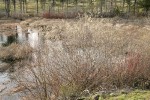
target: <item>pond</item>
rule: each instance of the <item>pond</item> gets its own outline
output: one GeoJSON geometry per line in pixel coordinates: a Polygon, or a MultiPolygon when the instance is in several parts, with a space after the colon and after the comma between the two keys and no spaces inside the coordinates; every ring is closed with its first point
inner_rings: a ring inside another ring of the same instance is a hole
{"type": "MultiPolygon", "coordinates": [[[[38,32],[34,30],[28,30],[28,33],[24,33],[22,32],[22,28],[19,26],[17,26],[16,34],[10,35],[0,34],[0,48],[3,48],[8,47],[12,44],[15,43],[13,44],[18,44],[25,45],[23,44],[27,43],[33,48],[37,48],[35,47],[39,44],[39,40],[40,40],[38,32]]],[[[5,69],[6,69],[6,70],[2,70],[1,69],[0,76],[0,99],[3,100],[20,100],[19,95],[20,94],[15,93],[17,94],[8,95],[8,91],[15,87],[16,86],[15,82],[11,79],[10,75],[11,75],[10,71],[7,71],[7,68],[6,66],[5,68],[5,64],[7,66],[13,66],[14,68],[13,63],[14,63],[16,62],[11,62],[11,63],[0,61],[0,69],[4,68],[5,69]]],[[[10,67],[8,67],[8,68],[12,68],[10,67]]]]}

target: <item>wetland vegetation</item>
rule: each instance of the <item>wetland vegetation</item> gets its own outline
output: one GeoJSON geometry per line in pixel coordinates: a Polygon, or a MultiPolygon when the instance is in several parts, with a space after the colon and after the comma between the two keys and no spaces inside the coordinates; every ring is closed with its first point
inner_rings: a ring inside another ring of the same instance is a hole
{"type": "Polygon", "coordinates": [[[150,98],[150,31],[150,27],[149,10],[150,4],[149,0],[59,0],[0,0],[0,99],[3,100],[149,100],[150,98]]]}

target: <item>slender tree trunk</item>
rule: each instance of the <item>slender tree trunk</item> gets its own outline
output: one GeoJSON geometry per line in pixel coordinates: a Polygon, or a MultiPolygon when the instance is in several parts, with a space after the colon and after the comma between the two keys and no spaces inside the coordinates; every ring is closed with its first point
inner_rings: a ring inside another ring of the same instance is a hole
{"type": "Polygon", "coordinates": [[[53,10],[54,12],[55,8],[55,0],[49,0],[49,13],[53,10]]]}
{"type": "Polygon", "coordinates": [[[27,0],[25,0],[25,6],[26,14],[28,11],[28,5],[27,0]]]}
{"type": "Polygon", "coordinates": [[[49,14],[51,11],[51,0],[49,0],[49,14]]]}
{"type": "Polygon", "coordinates": [[[93,15],[93,0],[90,0],[90,6],[91,12],[93,15]]]}
{"type": "Polygon", "coordinates": [[[14,11],[16,14],[16,0],[11,1],[13,2],[14,11]]]}
{"type": "Polygon", "coordinates": [[[148,11],[149,13],[149,8],[146,8],[146,14],[147,18],[149,14],[148,11]]]}
{"type": "Polygon", "coordinates": [[[46,0],[40,0],[41,7],[44,12],[45,8],[46,0]]]}
{"type": "Polygon", "coordinates": [[[123,0],[122,11],[124,12],[125,0],[123,0]]]}
{"type": "Polygon", "coordinates": [[[131,1],[129,1],[128,8],[129,6],[128,11],[129,15],[131,11],[131,1]]]}
{"type": "Polygon", "coordinates": [[[60,11],[60,6],[58,4],[57,10],[58,8],[58,14],[60,11]]]}
{"type": "Polygon", "coordinates": [[[87,11],[85,9],[85,2],[83,0],[83,12],[87,11]]]}
{"type": "Polygon", "coordinates": [[[39,12],[39,6],[38,3],[39,5],[39,0],[36,0],[36,5],[37,15],[39,12]]]}
{"type": "Polygon", "coordinates": [[[103,2],[104,1],[100,0],[100,9],[101,15],[103,12],[103,2]]]}
{"type": "Polygon", "coordinates": [[[134,0],[134,15],[136,15],[137,4],[137,0],[134,0]]]}
{"type": "Polygon", "coordinates": [[[115,4],[115,9],[117,5],[117,2],[118,1],[114,0],[115,4]]]}
{"type": "Polygon", "coordinates": [[[107,0],[105,0],[105,12],[107,12],[107,0]]]}
{"type": "Polygon", "coordinates": [[[6,16],[9,17],[10,17],[10,0],[5,0],[5,6],[6,16]]]}
{"type": "Polygon", "coordinates": [[[110,3],[110,12],[114,11],[113,10],[113,0],[111,0],[110,3]]]}
{"type": "Polygon", "coordinates": [[[19,0],[20,6],[20,11],[22,15],[22,0],[19,0]]]}
{"type": "Polygon", "coordinates": [[[75,0],[76,10],[77,13],[78,1],[79,0],[75,0]]]}
{"type": "Polygon", "coordinates": [[[22,4],[23,6],[22,10],[23,8],[23,13],[25,13],[25,0],[23,0],[23,4],[22,4]]]}
{"type": "Polygon", "coordinates": [[[96,15],[100,14],[99,13],[99,1],[96,1],[96,15]]]}
{"type": "Polygon", "coordinates": [[[62,1],[62,12],[64,8],[64,1],[62,1]]]}
{"type": "Polygon", "coordinates": [[[52,0],[52,7],[55,12],[55,0],[52,0]]]}
{"type": "Polygon", "coordinates": [[[67,2],[67,18],[68,16],[68,9],[69,1],[67,0],[66,4],[67,2]]]}

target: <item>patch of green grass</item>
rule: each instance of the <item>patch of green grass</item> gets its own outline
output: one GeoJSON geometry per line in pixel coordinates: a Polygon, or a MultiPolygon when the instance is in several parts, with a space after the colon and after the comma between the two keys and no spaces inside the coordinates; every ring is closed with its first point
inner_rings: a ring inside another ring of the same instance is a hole
{"type": "Polygon", "coordinates": [[[142,91],[138,90],[135,90],[137,91],[134,91],[128,94],[122,94],[118,96],[114,97],[109,97],[109,99],[107,100],[150,100],[150,91],[146,91],[140,90],[142,91]]]}
{"type": "MultiPolygon", "coordinates": [[[[103,96],[101,96],[100,95],[99,100],[150,100],[150,91],[146,90],[136,90],[134,91],[133,91],[127,94],[118,94],[117,96],[113,96],[109,95],[105,96],[107,98],[103,98],[103,96]]],[[[96,100],[94,98],[98,95],[92,95],[92,96],[84,98],[84,100],[96,100]]]]}

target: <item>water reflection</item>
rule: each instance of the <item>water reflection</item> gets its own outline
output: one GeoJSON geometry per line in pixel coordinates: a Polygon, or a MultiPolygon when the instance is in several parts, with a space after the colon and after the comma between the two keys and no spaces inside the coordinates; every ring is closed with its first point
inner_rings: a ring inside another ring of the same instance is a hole
{"type": "Polygon", "coordinates": [[[10,35],[9,36],[2,34],[0,34],[0,44],[1,48],[3,46],[8,46],[12,44],[13,43],[22,43],[27,42],[31,45],[30,46],[34,48],[38,46],[39,42],[39,36],[38,32],[32,30],[28,30],[28,33],[23,33],[21,27],[20,28],[18,25],[16,34],[10,35]]]}
{"type": "Polygon", "coordinates": [[[41,42],[39,36],[38,32],[34,30],[28,30],[29,34],[25,36],[28,36],[26,37],[28,40],[28,42],[32,48],[34,48],[38,47],[38,46],[40,43],[41,42]]]}
{"type": "MultiPolygon", "coordinates": [[[[22,32],[22,28],[19,26],[17,26],[16,34],[10,35],[8,35],[0,34],[0,47],[6,47],[12,44],[13,43],[24,45],[24,43],[29,43],[29,44],[32,48],[36,49],[41,41],[40,40],[39,35],[37,31],[29,30],[28,29],[28,33],[24,33],[22,32]]],[[[20,100],[19,96],[17,95],[19,94],[9,95],[11,96],[7,95],[1,96],[6,93],[8,92],[6,91],[12,88],[13,88],[14,85],[12,83],[8,83],[7,87],[6,85],[7,89],[6,90],[0,93],[0,99],[5,100],[20,100]]],[[[15,61],[13,61],[9,60],[8,62],[4,61],[0,61],[0,65],[0,67],[4,66],[2,65],[1,64],[4,63],[11,65],[12,66],[7,67],[10,69],[6,69],[7,71],[7,73],[12,72],[16,71],[15,70],[15,61]]],[[[0,85],[7,81],[7,78],[9,81],[9,75],[6,74],[5,76],[5,74],[3,75],[0,74],[0,85]]],[[[32,58],[35,59],[38,57],[33,53],[32,58]]],[[[6,73],[6,71],[3,72],[6,73]]]]}
{"type": "Polygon", "coordinates": [[[22,32],[22,28],[19,26],[17,26],[17,30],[16,37],[17,43],[22,43],[27,41],[28,39],[28,33],[24,33],[22,32]]]}
{"type": "Polygon", "coordinates": [[[7,42],[6,42],[1,45],[5,46],[9,46],[11,44],[16,42],[16,36],[12,35],[11,36],[7,36],[7,42]]]}
{"type": "Polygon", "coordinates": [[[4,35],[0,35],[0,43],[4,43],[7,42],[7,36],[4,35]]]}

